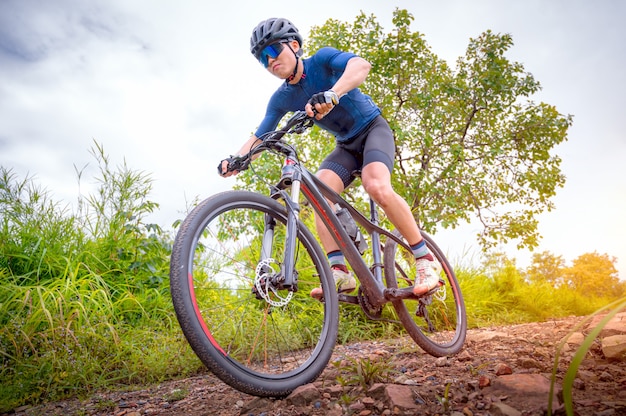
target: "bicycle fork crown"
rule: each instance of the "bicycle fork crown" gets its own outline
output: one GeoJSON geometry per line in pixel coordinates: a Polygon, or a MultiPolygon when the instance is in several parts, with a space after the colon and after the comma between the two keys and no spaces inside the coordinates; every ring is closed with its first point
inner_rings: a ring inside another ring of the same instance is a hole
{"type": "Polygon", "coordinates": [[[291,158],[292,157],[287,157],[283,165],[281,172],[281,178],[277,186],[280,189],[284,189],[290,186],[294,179],[294,174],[296,170],[295,167],[296,163],[295,159],[291,158]]]}

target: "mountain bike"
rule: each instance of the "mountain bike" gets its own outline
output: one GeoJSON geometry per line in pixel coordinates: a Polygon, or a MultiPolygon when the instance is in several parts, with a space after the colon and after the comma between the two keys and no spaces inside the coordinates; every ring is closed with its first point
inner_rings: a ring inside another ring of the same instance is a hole
{"type": "Polygon", "coordinates": [[[301,134],[314,123],[302,110],[293,114],[283,127],[264,136],[262,143],[245,155],[231,158],[227,169],[241,171],[251,167],[254,156],[268,150],[284,160],[279,183],[269,184],[268,195],[248,191],[234,190],[216,194],[198,204],[183,221],[176,236],[171,257],[170,284],[174,310],[185,337],[203,364],[225,383],[245,393],[258,396],[282,397],[317,378],[329,362],[338,336],[339,303],[358,305],[368,319],[395,323],[402,327],[421,348],[435,357],[456,354],[464,344],[467,326],[466,310],[458,281],[447,259],[429,235],[422,233],[428,248],[441,267],[439,286],[424,295],[416,296],[412,290],[415,273],[415,259],[408,245],[398,233],[383,227],[375,201],[369,200],[369,217],[364,215],[322,182],[302,165],[296,149],[282,138],[286,135],[301,134]],[[338,294],[327,258],[311,228],[313,224],[313,210],[317,213],[331,232],[360,284],[355,294],[338,294]],[[322,299],[311,298],[309,290],[320,286],[324,290],[322,299]]]}

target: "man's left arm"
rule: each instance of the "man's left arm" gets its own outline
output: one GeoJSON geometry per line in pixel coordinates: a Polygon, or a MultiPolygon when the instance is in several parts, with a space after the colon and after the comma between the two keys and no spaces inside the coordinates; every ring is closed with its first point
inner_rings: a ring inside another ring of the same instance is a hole
{"type": "Polygon", "coordinates": [[[340,97],[346,94],[353,89],[359,87],[365,80],[371,68],[371,64],[366,60],[360,57],[356,56],[349,60],[343,73],[331,89],[333,91],[340,97]]]}
{"type": "Polygon", "coordinates": [[[333,107],[339,103],[339,99],[350,91],[360,86],[366,79],[372,65],[366,60],[358,56],[354,56],[348,60],[344,72],[335,83],[330,90],[314,94],[305,107],[305,110],[310,117],[314,116],[313,105],[316,112],[315,116],[318,121],[325,115],[332,110],[333,107]]]}

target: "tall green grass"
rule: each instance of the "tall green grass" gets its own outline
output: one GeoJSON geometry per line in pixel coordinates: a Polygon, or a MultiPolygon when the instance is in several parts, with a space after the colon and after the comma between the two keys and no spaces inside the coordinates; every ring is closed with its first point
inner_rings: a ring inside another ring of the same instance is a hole
{"type": "Polygon", "coordinates": [[[68,276],[64,279],[59,279],[54,284],[22,286],[4,282],[0,289],[2,324],[0,335],[2,359],[0,402],[16,404],[63,397],[68,394],[79,393],[118,383],[130,384],[157,381],[181,371],[181,363],[192,358],[181,353],[186,345],[176,335],[170,322],[160,319],[170,317],[155,310],[147,311],[130,292],[123,293],[116,301],[109,286],[96,276],[68,276]],[[146,317],[130,326],[118,311],[130,311],[134,314],[143,313],[146,317]],[[176,351],[163,351],[162,346],[175,345],[176,351]],[[161,355],[155,358],[155,348],[158,344],[161,355]]]}
{"type": "Polygon", "coordinates": [[[460,283],[467,310],[469,327],[480,327],[528,322],[542,321],[570,316],[579,316],[591,314],[599,308],[613,301],[612,297],[597,297],[577,292],[565,286],[556,288],[545,282],[530,282],[526,280],[521,272],[510,264],[499,267],[494,271],[490,271],[481,266],[456,268],[455,272],[460,283]]]}
{"type": "Polygon", "coordinates": [[[23,404],[57,399],[72,395],[82,395],[98,389],[137,383],[146,384],[199,371],[201,366],[180,333],[171,305],[168,283],[169,256],[172,238],[157,225],[144,223],[147,215],[159,206],[148,199],[151,183],[149,176],[130,170],[125,164],[113,167],[101,147],[97,145],[91,150],[99,168],[97,192],[82,198],[74,212],[54,202],[46,191],[38,187],[30,177],[20,178],[9,169],[0,169],[0,411],[8,411],[23,404]]]}

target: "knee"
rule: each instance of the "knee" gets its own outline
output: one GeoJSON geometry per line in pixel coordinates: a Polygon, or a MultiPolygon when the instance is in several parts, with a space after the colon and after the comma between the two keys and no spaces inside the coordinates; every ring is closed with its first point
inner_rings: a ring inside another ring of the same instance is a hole
{"type": "Polygon", "coordinates": [[[379,205],[384,206],[387,201],[390,201],[394,193],[393,189],[389,183],[382,181],[378,181],[374,180],[363,184],[364,188],[370,197],[379,205]]]}

